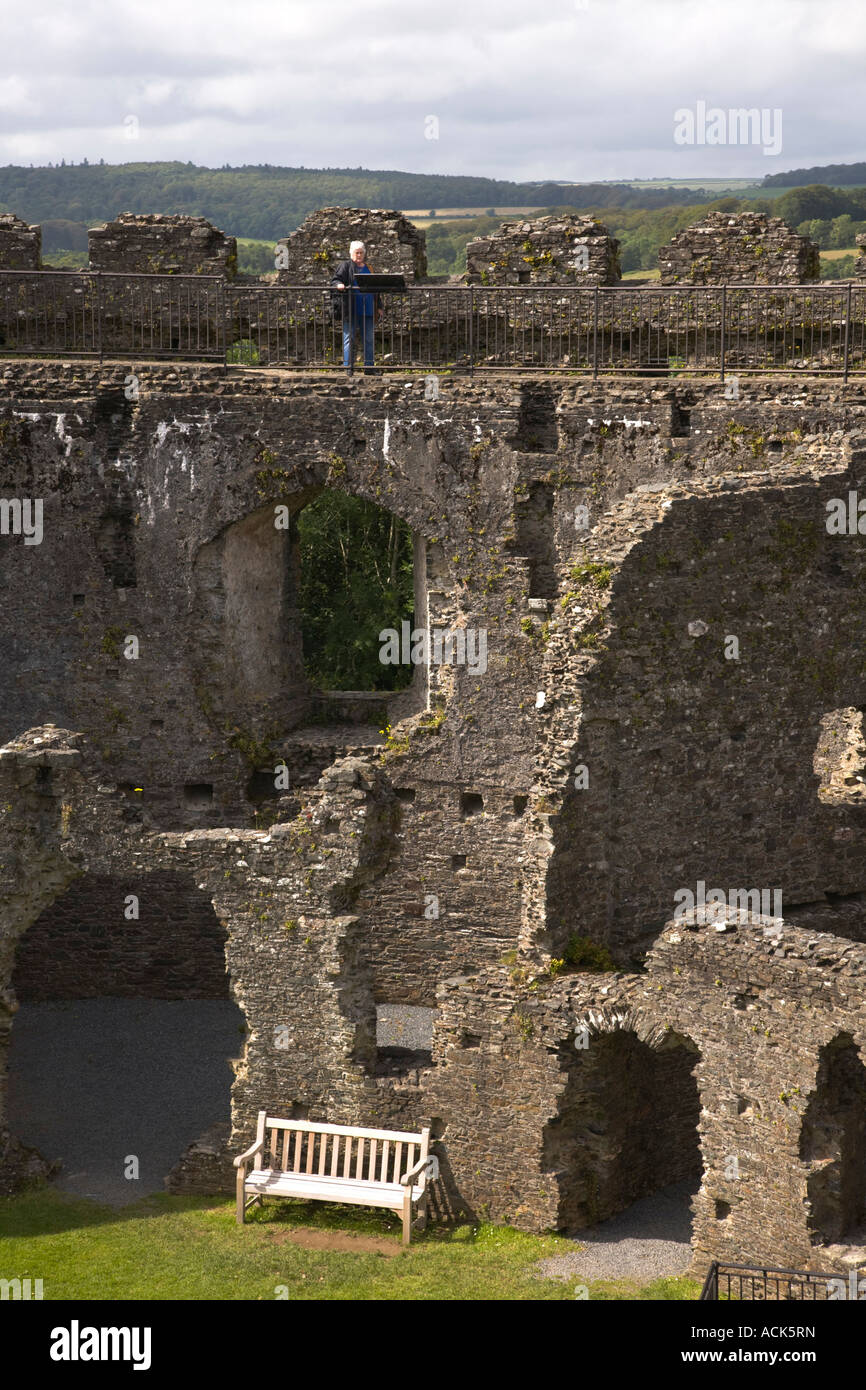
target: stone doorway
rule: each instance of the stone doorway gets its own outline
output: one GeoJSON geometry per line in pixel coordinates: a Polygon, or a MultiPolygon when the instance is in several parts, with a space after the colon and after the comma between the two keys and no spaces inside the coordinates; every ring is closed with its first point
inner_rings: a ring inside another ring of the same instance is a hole
{"type": "Polygon", "coordinates": [[[805,1112],[800,1139],[800,1157],[807,1168],[808,1227],[813,1245],[866,1245],[866,1072],[859,1051],[850,1034],[841,1033],[820,1050],[816,1087],[805,1112]]]}
{"type": "Polygon", "coordinates": [[[225,960],[225,934],[206,895],[182,874],[162,872],[127,879],[99,874],[85,874],[40,915],[19,942],[12,985],[19,1004],[10,1038],[7,1118],[12,1133],[48,1160],[61,1163],[54,1181],[64,1192],[122,1206],[164,1188],[164,1181],[189,1144],[215,1123],[229,1124],[233,1061],[244,1052],[245,1018],[230,996],[225,960]]]}

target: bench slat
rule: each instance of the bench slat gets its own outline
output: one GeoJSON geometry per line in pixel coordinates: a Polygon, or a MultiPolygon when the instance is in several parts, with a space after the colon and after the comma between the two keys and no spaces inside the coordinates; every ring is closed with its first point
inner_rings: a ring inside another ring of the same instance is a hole
{"type": "Polygon", "coordinates": [[[410,1143],[407,1147],[407,1155],[405,1165],[403,1172],[397,1175],[398,1179],[413,1168],[416,1161],[416,1146],[410,1143]]]}
{"type": "Polygon", "coordinates": [[[364,1139],[359,1137],[356,1164],[355,1178],[361,1180],[363,1176],[364,1139]]]}
{"type": "Polygon", "coordinates": [[[390,1146],[390,1141],[386,1140],[383,1143],[382,1158],[380,1172],[380,1181],[385,1182],[389,1180],[388,1167],[389,1152],[390,1146]]]}
{"type": "MultiPolygon", "coordinates": [[[[301,1147],[303,1140],[303,1134],[300,1130],[295,1133],[294,1153],[292,1167],[293,1171],[300,1172],[301,1147]]],[[[291,1130],[286,1132],[290,1134],[291,1130]]]]}
{"type": "Polygon", "coordinates": [[[343,1169],[342,1177],[350,1177],[352,1152],[352,1137],[347,1135],[344,1142],[345,1146],[343,1169]]]}
{"type": "Polygon", "coordinates": [[[376,1173],[377,1141],[374,1139],[369,1142],[369,1159],[367,1175],[368,1180],[375,1181],[376,1173]]]}
{"type": "MultiPolygon", "coordinates": [[[[309,1200],[319,1200],[369,1206],[381,1206],[398,1212],[402,1209],[404,1189],[396,1184],[373,1184],[362,1182],[320,1179],[315,1175],[308,1179],[302,1175],[280,1174],[270,1180],[250,1181],[246,1184],[246,1190],[251,1193],[260,1193],[266,1196],[296,1196],[309,1200]]],[[[413,1200],[417,1200],[420,1194],[416,1186],[413,1190],[413,1200]]]]}
{"type": "Polygon", "coordinates": [[[336,1136],[332,1137],[327,1135],[322,1135],[320,1139],[318,1172],[319,1176],[324,1176],[326,1168],[328,1146],[329,1138],[331,1138],[332,1142],[336,1142],[336,1136]]]}
{"type": "Polygon", "coordinates": [[[423,1139],[422,1133],[378,1129],[336,1125],[306,1121],[291,1120],[268,1116],[266,1122],[268,1128],[290,1129],[294,1131],[349,1135],[353,1137],[388,1139],[392,1141],[410,1141],[420,1145],[423,1139]]]}
{"type": "Polygon", "coordinates": [[[313,1165],[315,1141],[317,1131],[308,1131],[306,1162],[306,1172],[308,1175],[313,1173],[313,1165]]]}
{"type": "Polygon", "coordinates": [[[398,1142],[396,1145],[393,1176],[397,1182],[402,1174],[401,1159],[403,1146],[402,1142],[398,1142]]]}
{"type": "Polygon", "coordinates": [[[333,1140],[330,1173],[331,1177],[336,1177],[338,1172],[339,1154],[341,1138],[339,1135],[334,1135],[333,1140]]]}
{"type": "Polygon", "coordinates": [[[275,1128],[271,1128],[270,1150],[272,1161],[272,1167],[278,1166],[278,1159],[279,1131],[275,1128]]]}

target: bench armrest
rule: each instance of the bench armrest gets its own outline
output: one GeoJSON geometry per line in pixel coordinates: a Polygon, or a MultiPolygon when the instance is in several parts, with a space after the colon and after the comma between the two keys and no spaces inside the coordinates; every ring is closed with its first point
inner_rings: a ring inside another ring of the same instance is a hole
{"type": "Polygon", "coordinates": [[[400,1184],[405,1186],[409,1185],[413,1178],[424,1171],[428,1166],[430,1159],[429,1154],[428,1157],[418,1160],[414,1167],[405,1174],[399,1178],[400,1184]]]}
{"type": "Polygon", "coordinates": [[[257,1140],[250,1148],[241,1155],[234,1159],[234,1167],[239,1167],[252,1157],[263,1148],[264,1140],[257,1140]]]}

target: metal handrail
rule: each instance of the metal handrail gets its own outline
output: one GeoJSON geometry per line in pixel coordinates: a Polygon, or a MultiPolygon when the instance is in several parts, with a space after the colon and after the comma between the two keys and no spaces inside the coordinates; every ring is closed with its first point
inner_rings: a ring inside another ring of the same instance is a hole
{"type": "MultiPolygon", "coordinates": [[[[679,374],[719,375],[791,373],[848,377],[866,372],[866,281],[797,285],[645,285],[635,286],[414,284],[383,299],[384,317],[375,327],[377,361],[388,370],[457,371],[530,371],[653,376],[679,374]]],[[[45,269],[0,271],[0,355],[216,359],[239,366],[262,365],[313,370],[343,370],[329,285],[229,280],[221,276],[184,273],[45,269]]],[[[354,296],[345,304],[351,319],[354,296]]],[[[354,336],[348,371],[354,364],[354,336]]]]}
{"type": "Polygon", "coordinates": [[[757,1266],[721,1261],[711,1261],[698,1301],[719,1301],[719,1278],[745,1276],[738,1291],[739,1298],[749,1301],[750,1295],[754,1301],[755,1283],[763,1285],[762,1293],[767,1294],[770,1283],[778,1285],[779,1281],[796,1281],[806,1287],[816,1287],[843,1279],[842,1275],[835,1273],[778,1268],[764,1265],[757,1266]],[[746,1280],[750,1281],[744,1294],[743,1286],[746,1280]]]}

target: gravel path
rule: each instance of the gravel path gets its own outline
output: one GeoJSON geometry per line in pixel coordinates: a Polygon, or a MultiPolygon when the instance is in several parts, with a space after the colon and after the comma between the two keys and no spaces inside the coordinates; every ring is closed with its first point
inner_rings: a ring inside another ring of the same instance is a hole
{"type": "Polygon", "coordinates": [[[631,1279],[646,1283],[658,1278],[685,1273],[690,1263],[691,1210],[689,1200],[696,1189],[692,1179],[661,1190],[632,1204],[627,1210],[594,1227],[583,1230],[575,1235],[575,1244],[583,1247],[565,1255],[542,1260],[536,1269],[545,1277],[566,1279],[579,1275],[587,1279],[631,1279]]]}
{"type": "Polygon", "coordinates": [[[227,1060],[243,1053],[242,1014],[233,1002],[96,999],[20,1005],[10,1036],[9,1121],[12,1131],[47,1158],[63,1160],[57,1186],[68,1192],[121,1207],[163,1187],[163,1180],[187,1146],[214,1122],[229,1119],[232,1072],[227,1060]],[[139,1160],[139,1180],[124,1178],[125,1158],[134,1154],[139,1160]]]}

